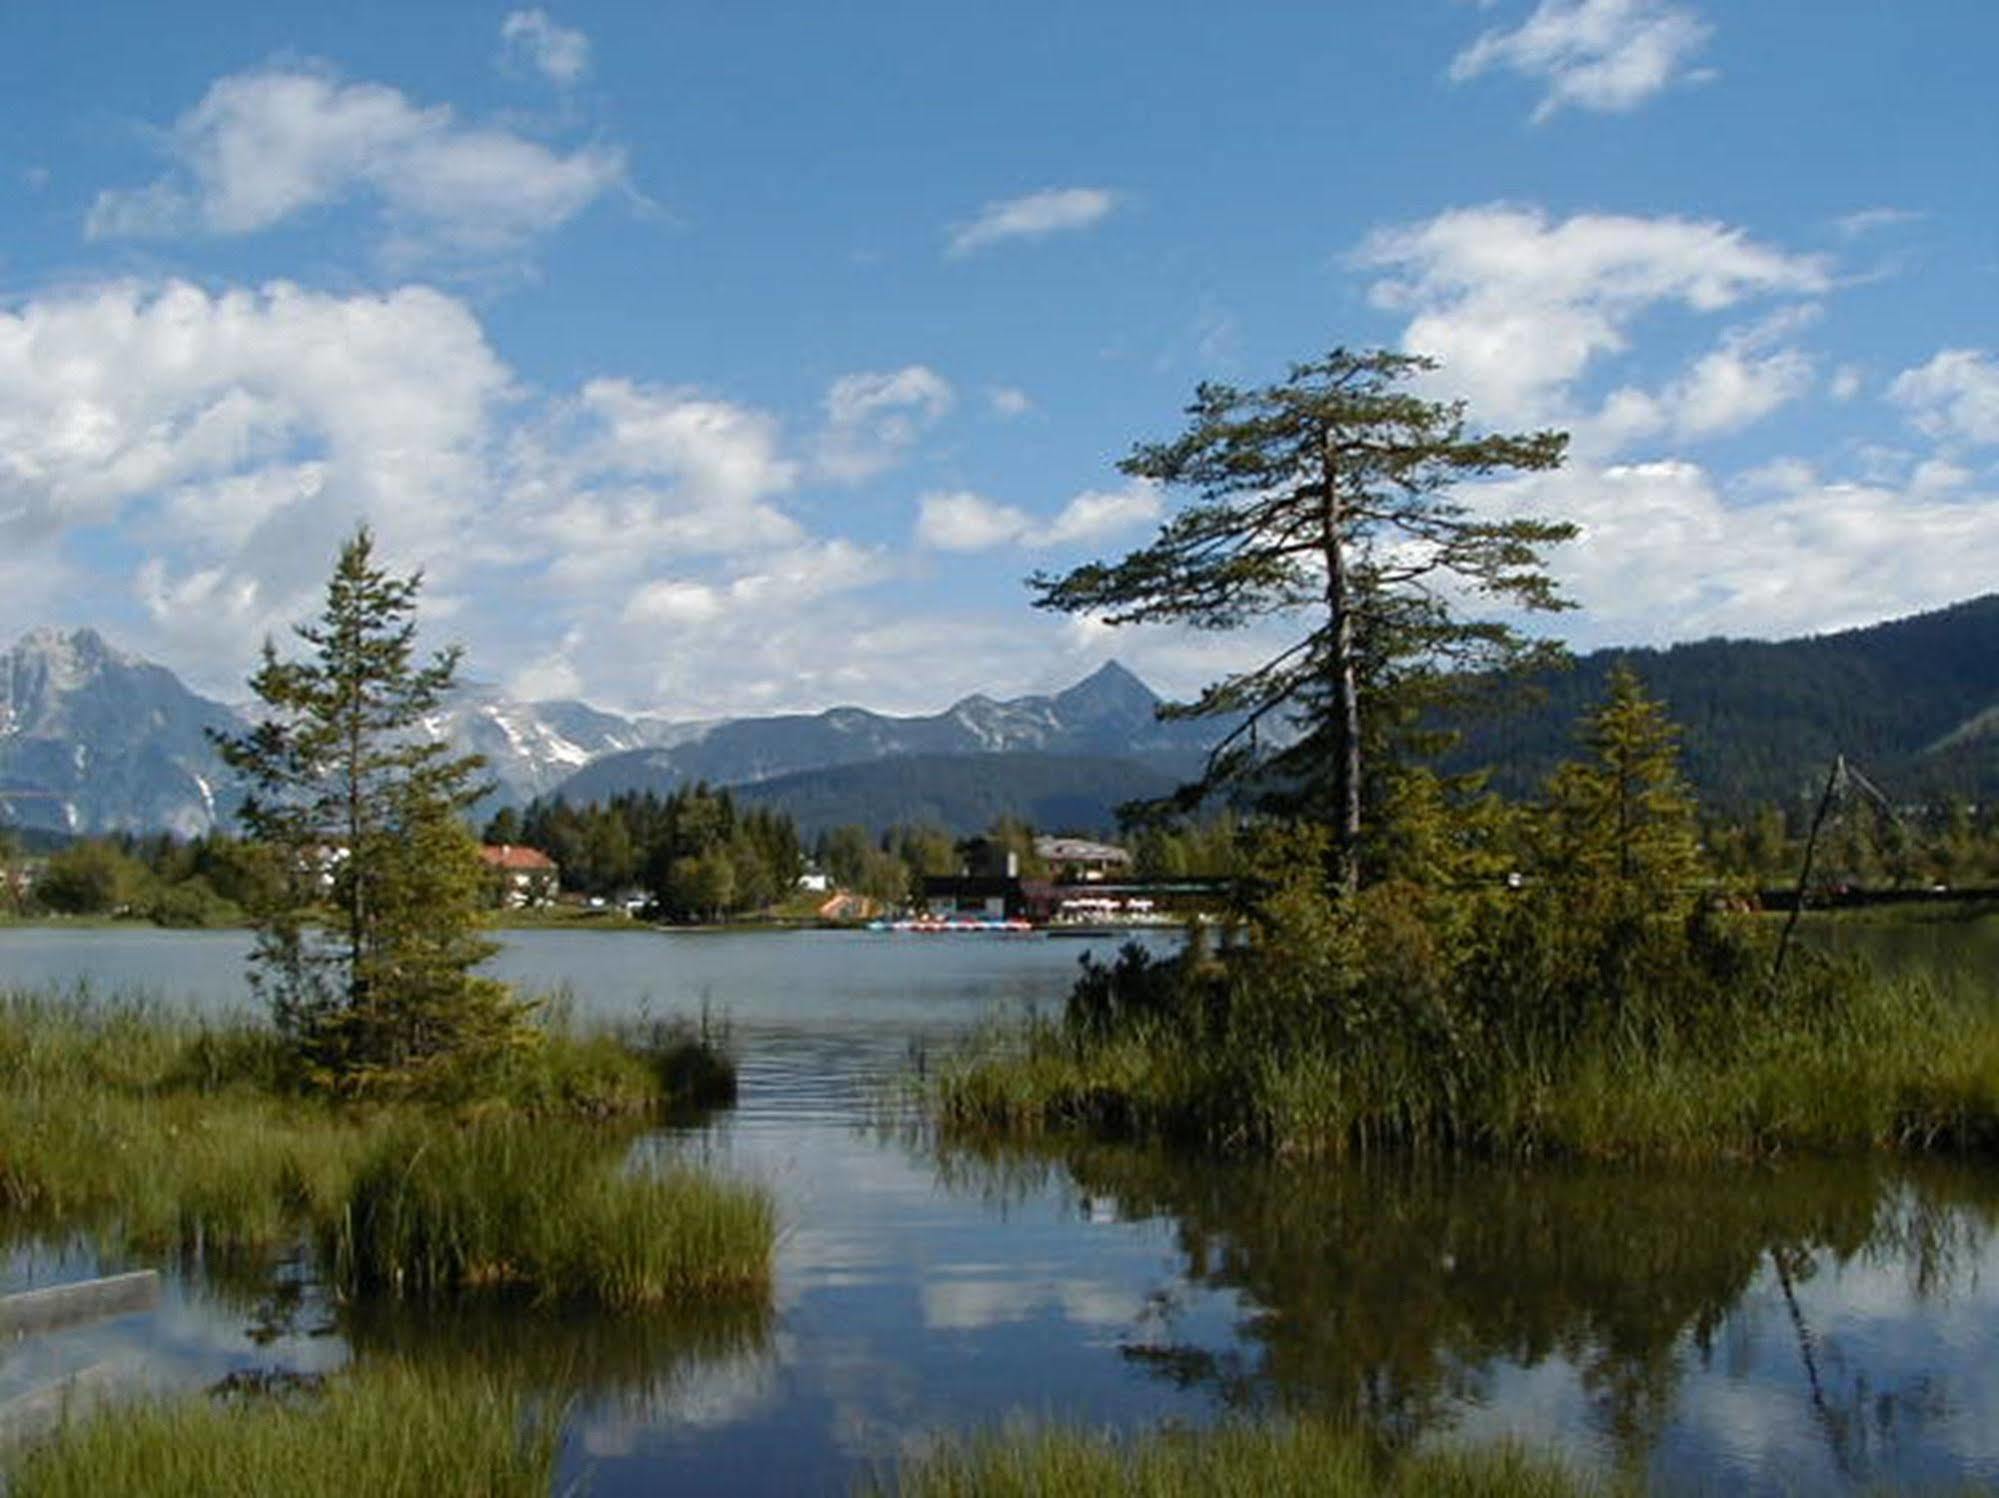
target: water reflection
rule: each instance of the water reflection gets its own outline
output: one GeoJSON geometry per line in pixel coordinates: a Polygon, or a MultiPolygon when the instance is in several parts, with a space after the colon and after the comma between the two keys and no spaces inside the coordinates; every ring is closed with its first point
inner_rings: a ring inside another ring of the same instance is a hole
{"type": "Polygon", "coordinates": [[[1000,1202],[1068,1182],[1079,1216],[1170,1220],[1186,1288],[1234,1294],[1241,1314],[1224,1337],[1185,1334],[1175,1293],[1159,1296],[1149,1330],[1123,1344],[1126,1361],[1177,1387],[1202,1387],[1236,1410],[1314,1410],[1360,1417],[1401,1441],[1521,1431],[1557,1442],[1601,1467],[1695,1481],[1748,1475],[1789,1490],[1809,1471],[1831,1481],[1959,1479],[1999,1462],[1999,1395],[1988,1372],[1996,1339],[1982,1271],[1993,1265],[1999,1182],[1988,1173],[1847,1163],[1696,1174],[1644,1174],[1401,1163],[1340,1169],[1196,1165],[1129,1150],[1083,1147],[1039,1154],[940,1149],[937,1170],[946,1188],[1000,1202]]]}
{"type": "Polygon", "coordinates": [[[642,1425],[717,1418],[720,1389],[761,1386],[771,1355],[772,1315],[762,1306],[684,1306],[636,1316],[573,1315],[515,1305],[431,1309],[364,1300],[341,1308],[337,1325],[357,1358],[388,1357],[439,1370],[474,1369],[534,1388],[551,1397],[573,1402],[584,1420],[642,1425]]]}

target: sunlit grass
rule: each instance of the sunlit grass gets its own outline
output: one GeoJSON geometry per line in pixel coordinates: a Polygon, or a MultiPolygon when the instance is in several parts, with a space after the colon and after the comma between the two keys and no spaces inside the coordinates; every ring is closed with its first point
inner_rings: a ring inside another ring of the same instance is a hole
{"type": "Polygon", "coordinates": [[[137,1001],[103,1001],[86,994],[0,996],[0,1233],[89,1233],[111,1256],[271,1256],[309,1236],[327,1247],[352,1287],[434,1297],[506,1288],[543,1300],[584,1301],[624,1310],[686,1297],[759,1293],[768,1283],[774,1216],[767,1193],[685,1168],[625,1169],[637,1119],[733,1089],[733,1069],[710,1035],[675,1025],[617,1034],[550,1027],[534,1054],[497,1079],[497,1091],[442,1102],[340,1103],[288,1086],[283,1049],[269,1030],[248,1021],[201,1022],[137,1001]]]}
{"type": "Polygon", "coordinates": [[[447,1380],[389,1361],[367,1364],[332,1377],[323,1391],[230,1398],[190,1396],[75,1417],[56,1434],[0,1458],[8,1498],[180,1498],[184,1495],[286,1495],[291,1498],[350,1498],[360,1494],[415,1498],[543,1498],[552,1491],[560,1423],[551,1409],[530,1410],[519,1389],[461,1368],[447,1380]]]}
{"type": "Polygon", "coordinates": [[[1513,1444],[1394,1457],[1360,1435],[1320,1422],[1228,1426],[1201,1432],[1170,1431],[1129,1438],[1071,1430],[1022,1428],[948,1443],[925,1457],[907,1461],[872,1490],[909,1498],[1093,1498],[1108,1493],[1144,1498],[1410,1498],[1582,1498],[1586,1495],[1637,1492],[1635,1488],[1594,1481],[1513,1444]]]}
{"type": "Polygon", "coordinates": [[[1354,1046],[1304,1024],[1272,1033],[1207,1034],[1178,1015],[1139,1019],[1097,1036],[1045,1019],[989,1036],[934,1072],[928,1091],[938,1121],[949,1131],[1019,1138],[1068,1132],[1216,1150],[1333,1157],[1382,1149],[1433,1148],[1506,1156],[1689,1161],[1862,1151],[1999,1153],[1999,1009],[1990,994],[1907,979],[1855,981],[1821,1012],[1792,1010],[1749,1019],[1728,1043],[1635,1035],[1630,1028],[1580,1035],[1567,1046],[1514,1044],[1504,1032],[1474,1036],[1453,1055],[1411,1040],[1354,1046]]]}
{"type": "Polygon", "coordinates": [[[676,1166],[621,1171],[619,1142],[580,1128],[497,1118],[457,1128],[405,1128],[384,1136],[357,1171],[343,1209],[330,1223],[328,1257],[336,1280],[352,1292],[432,1299],[492,1291],[626,1311],[695,1296],[749,1294],[768,1286],[774,1212],[767,1193],[676,1166]]]}

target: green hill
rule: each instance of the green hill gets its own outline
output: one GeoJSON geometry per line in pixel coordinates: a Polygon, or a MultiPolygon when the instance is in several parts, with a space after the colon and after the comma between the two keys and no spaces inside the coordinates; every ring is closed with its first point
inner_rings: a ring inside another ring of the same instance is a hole
{"type": "Polygon", "coordinates": [[[1554,765],[1574,750],[1574,721],[1602,697],[1606,674],[1616,660],[1628,662],[1684,728],[1685,768],[1706,801],[1722,809],[1815,795],[1834,754],[1843,753],[1899,801],[1958,793],[1977,799],[1999,795],[1999,593],[1929,613],[1837,633],[1777,642],[1712,639],[1663,649],[1603,650],[1532,684],[1542,699],[1515,713],[1458,721],[1465,738],[1447,760],[1451,768],[1494,766],[1499,787],[1516,793],[1537,789],[1554,765]]]}

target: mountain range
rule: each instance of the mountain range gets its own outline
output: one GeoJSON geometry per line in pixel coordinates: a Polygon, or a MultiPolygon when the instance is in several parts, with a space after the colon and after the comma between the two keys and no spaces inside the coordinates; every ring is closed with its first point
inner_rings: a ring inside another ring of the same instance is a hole
{"type": "MultiPolygon", "coordinates": [[[[975,694],[932,716],[895,717],[852,706],[811,714],[696,722],[609,713],[575,701],[523,702],[481,684],[462,687],[423,725],[428,735],[486,755],[497,807],[557,793],[578,804],[632,791],[664,792],[698,781],[738,787],[740,798],[790,811],[805,827],[927,819],[968,830],[1007,810],[1045,826],[1104,827],[1118,801],[1158,794],[1194,770],[1215,726],[1157,719],[1158,697],[1133,673],[1112,662],[1063,692],[1001,700],[975,694]]],[[[1708,802],[1728,807],[1811,795],[1835,753],[1844,753],[1897,798],[1999,795],[1999,593],[1919,616],[1784,642],[1711,640],[1659,649],[1597,651],[1538,681],[1518,712],[1463,721],[1454,766],[1493,766],[1502,789],[1530,793],[1575,746],[1575,720],[1599,699],[1613,662],[1629,663],[1682,726],[1687,773],[1708,802]]],[[[0,822],[47,833],[200,832],[226,822],[240,795],[207,735],[243,729],[241,712],[191,691],[165,668],[116,649],[94,631],[38,629],[0,656],[0,822]]]]}
{"type": "MultiPolygon", "coordinates": [[[[848,706],[812,715],[695,722],[613,714],[573,701],[520,701],[479,683],[461,686],[422,725],[425,735],[483,755],[495,786],[486,810],[556,793],[581,803],[636,789],[667,792],[682,784],[769,785],[761,799],[778,805],[793,793],[824,809],[843,782],[810,779],[834,769],[922,757],[929,789],[959,808],[991,805],[994,790],[946,764],[971,759],[1025,796],[1016,804],[999,791],[999,810],[1066,810],[1096,825],[1118,801],[1164,788],[1197,757],[1211,728],[1156,720],[1157,697],[1135,676],[1113,662],[1062,693],[1005,700],[973,695],[934,716],[896,717],[848,706]]],[[[242,794],[208,737],[245,729],[245,713],[191,691],[165,668],[124,653],[88,629],[31,631],[0,657],[0,823],[51,833],[169,832],[188,837],[227,823],[242,794]]],[[[894,795],[878,778],[861,775],[851,791],[875,807],[894,795]]]]}

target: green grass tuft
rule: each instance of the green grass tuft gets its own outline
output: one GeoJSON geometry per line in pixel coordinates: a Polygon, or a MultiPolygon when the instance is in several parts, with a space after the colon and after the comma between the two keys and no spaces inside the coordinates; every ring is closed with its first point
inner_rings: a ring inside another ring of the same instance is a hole
{"type": "Polygon", "coordinates": [[[324,1390],[223,1399],[211,1396],[156,1402],[74,1421],[47,1439],[0,1458],[9,1498],[177,1498],[192,1493],[227,1498],[283,1493],[289,1498],[349,1498],[360,1493],[395,1498],[543,1498],[552,1490],[560,1421],[551,1409],[531,1412],[517,1390],[462,1369],[447,1381],[392,1362],[362,1365],[331,1378],[324,1390]]]}
{"type": "Polygon", "coordinates": [[[337,1281],[350,1292],[434,1300],[491,1291],[627,1311],[691,1297],[759,1293],[768,1287],[775,1215],[768,1193],[674,1166],[620,1170],[621,1140],[596,1131],[501,1118],[453,1128],[406,1128],[383,1137],[357,1172],[343,1210],[330,1224],[326,1253],[337,1281]]]}
{"type": "Polygon", "coordinates": [[[914,1498],[1088,1498],[1114,1493],[1139,1498],[1413,1498],[1572,1498],[1637,1490],[1593,1481],[1512,1444],[1391,1457],[1368,1439],[1323,1422],[1298,1423],[1230,1426],[1196,1432],[1164,1431],[1130,1439],[1068,1430],[1018,1428],[972,1440],[948,1442],[928,1456],[906,1463],[874,1491],[914,1498]]]}

